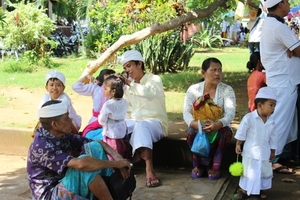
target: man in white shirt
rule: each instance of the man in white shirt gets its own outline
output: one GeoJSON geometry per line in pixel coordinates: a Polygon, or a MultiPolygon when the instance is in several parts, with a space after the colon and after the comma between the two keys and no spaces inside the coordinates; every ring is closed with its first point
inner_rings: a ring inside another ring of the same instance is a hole
{"type": "Polygon", "coordinates": [[[275,90],[278,98],[276,108],[273,116],[278,134],[277,139],[278,137],[276,152],[276,158],[273,163],[273,171],[279,173],[294,173],[293,169],[283,166],[278,162],[279,158],[283,151],[285,145],[297,139],[297,128],[298,128],[296,112],[297,90],[297,85],[300,84],[300,58],[299,60],[300,52],[300,44],[299,40],[285,23],[283,17],[288,15],[290,8],[289,0],[266,0],[263,5],[268,9],[269,13],[266,18],[263,25],[262,30],[260,46],[261,60],[266,72],[266,77],[267,85],[275,90]]]}
{"type": "Polygon", "coordinates": [[[153,160],[152,155],[153,143],[158,141],[167,135],[168,127],[168,121],[165,104],[165,97],[162,80],[159,76],[145,72],[144,59],[141,54],[141,53],[135,50],[126,51],[119,59],[128,76],[125,82],[127,86],[124,92],[124,97],[128,102],[129,107],[127,116],[133,124],[133,131],[130,138],[130,144],[132,147],[133,163],[139,161],[141,157],[146,162],[146,186],[151,187],[160,186],[160,181],[156,176],[153,167],[153,160]]]}

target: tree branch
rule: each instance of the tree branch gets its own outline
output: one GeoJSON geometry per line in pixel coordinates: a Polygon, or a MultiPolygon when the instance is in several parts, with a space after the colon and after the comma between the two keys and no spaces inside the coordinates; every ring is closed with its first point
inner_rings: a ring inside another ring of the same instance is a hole
{"type": "Polygon", "coordinates": [[[109,60],[121,49],[126,46],[129,46],[137,43],[153,35],[171,30],[175,29],[185,23],[190,22],[202,18],[210,16],[217,8],[221,6],[224,7],[229,0],[216,0],[207,7],[203,9],[198,9],[187,13],[169,21],[165,23],[161,24],[156,23],[146,28],[136,32],[130,35],[123,35],[97,59],[88,63],[86,67],[81,76],[82,77],[89,74],[90,75],[94,74],[103,64],[109,60]]]}

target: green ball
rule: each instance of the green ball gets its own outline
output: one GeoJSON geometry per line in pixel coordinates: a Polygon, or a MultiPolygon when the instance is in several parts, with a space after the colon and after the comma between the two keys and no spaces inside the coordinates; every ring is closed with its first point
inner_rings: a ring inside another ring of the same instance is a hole
{"type": "Polygon", "coordinates": [[[229,172],[230,172],[232,176],[241,176],[243,173],[243,166],[241,162],[236,162],[232,164],[231,164],[229,168],[229,172]]]}

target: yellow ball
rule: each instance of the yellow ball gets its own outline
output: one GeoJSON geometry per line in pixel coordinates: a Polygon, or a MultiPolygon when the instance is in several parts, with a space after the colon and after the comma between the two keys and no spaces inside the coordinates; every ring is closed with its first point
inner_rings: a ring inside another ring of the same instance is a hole
{"type": "Polygon", "coordinates": [[[241,162],[236,162],[232,164],[231,164],[229,168],[229,172],[230,172],[232,176],[241,176],[243,173],[243,166],[241,162]]]}

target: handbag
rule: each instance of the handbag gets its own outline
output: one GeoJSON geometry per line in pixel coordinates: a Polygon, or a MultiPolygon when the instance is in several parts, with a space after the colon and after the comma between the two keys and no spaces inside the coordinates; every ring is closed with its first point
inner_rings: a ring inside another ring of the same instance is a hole
{"type": "Polygon", "coordinates": [[[110,177],[105,177],[105,179],[104,179],[109,190],[114,200],[125,200],[129,198],[131,199],[134,189],[135,191],[136,185],[136,180],[132,171],[131,169],[130,173],[130,176],[126,179],[123,178],[119,170],[115,170],[110,177]]]}
{"type": "Polygon", "coordinates": [[[194,153],[204,157],[208,157],[210,152],[210,144],[208,140],[204,131],[202,131],[202,127],[200,122],[198,119],[198,132],[197,132],[192,145],[191,150],[194,153]]]}

